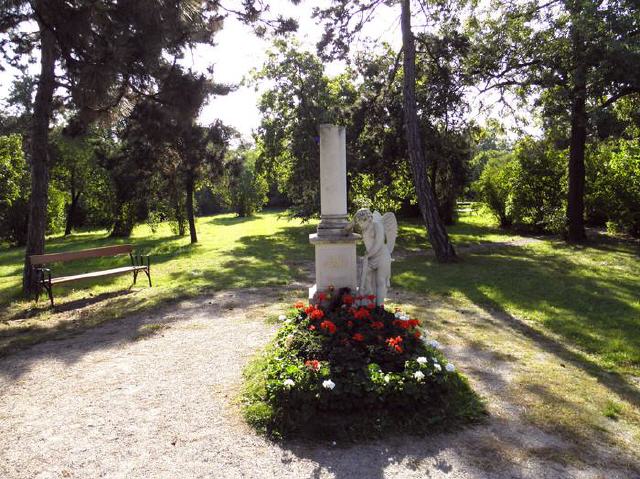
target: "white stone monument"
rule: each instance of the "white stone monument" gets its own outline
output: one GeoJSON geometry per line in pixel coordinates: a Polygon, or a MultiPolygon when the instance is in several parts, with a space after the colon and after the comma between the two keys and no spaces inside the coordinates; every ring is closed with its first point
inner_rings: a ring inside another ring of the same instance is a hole
{"type": "Polygon", "coordinates": [[[346,139],[345,128],[334,125],[324,124],[319,126],[320,138],[320,178],[321,218],[316,233],[309,236],[310,243],[315,246],[315,261],[316,283],[309,291],[309,298],[312,299],[316,293],[325,291],[332,286],[337,289],[347,287],[355,293],[357,288],[357,273],[356,242],[360,239],[360,235],[352,233],[347,227],[350,223],[347,214],[346,161],[346,139]]]}

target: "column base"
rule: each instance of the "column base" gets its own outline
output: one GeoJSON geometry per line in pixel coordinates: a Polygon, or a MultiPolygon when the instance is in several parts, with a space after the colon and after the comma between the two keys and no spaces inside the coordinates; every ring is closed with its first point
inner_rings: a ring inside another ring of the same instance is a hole
{"type": "Polygon", "coordinates": [[[318,234],[309,235],[310,242],[315,245],[315,261],[316,285],[309,290],[310,296],[314,287],[314,293],[328,290],[331,285],[336,291],[342,288],[349,288],[355,293],[357,285],[357,271],[356,242],[360,239],[360,235],[352,234],[325,236],[318,234]]]}

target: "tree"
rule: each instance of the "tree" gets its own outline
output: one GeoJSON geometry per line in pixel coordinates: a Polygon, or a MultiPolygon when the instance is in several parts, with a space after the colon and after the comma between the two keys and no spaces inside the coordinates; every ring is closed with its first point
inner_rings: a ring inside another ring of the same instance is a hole
{"type": "MultiPolygon", "coordinates": [[[[401,18],[403,65],[403,106],[405,131],[409,160],[420,211],[428,232],[428,237],[437,259],[442,262],[448,262],[456,259],[455,252],[439,214],[434,192],[428,173],[428,159],[425,155],[419,126],[416,102],[416,56],[415,39],[411,24],[411,0],[400,0],[401,18]]],[[[326,21],[324,34],[318,48],[324,52],[329,48],[331,49],[329,56],[345,56],[349,49],[349,44],[354,35],[360,31],[374,10],[387,2],[380,0],[370,0],[365,2],[345,0],[334,0],[329,8],[315,10],[315,15],[326,21]]],[[[433,15],[427,15],[431,20],[433,15]]]]}
{"type": "Polygon", "coordinates": [[[6,136],[0,136],[0,240],[7,241],[14,244],[23,245],[25,240],[26,226],[24,219],[24,208],[26,204],[24,190],[28,188],[28,172],[22,148],[21,135],[13,134],[6,136]]]}
{"type": "Polygon", "coordinates": [[[93,129],[80,136],[69,137],[65,132],[65,128],[56,128],[51,135],[50,151],[52,167],[51,174],[52,183],[69,195],[65,205],[66,215],[64,232],[65,236],[71,234],[73,227],[79,226],[80,220],[79,215],[83,203],[87,206],[92,202],[101,203],[100,210],[104,204],[109,204],[110,188],[105,189],[107,172],[97,164],[96,153],[96,145],[102,141],[100,131],[93,129]]]}
{"type": "Polygon", "coordinates": [[[260,154],[257,163],[258,171],[264,174],[269,182],[277,184],[279,190],[289,198],[295,215],[304,218],[309,218],[319,212],[319,146],[317,125],[328,122],[343,124],[348,122],[347,110],[354,102],[355,92],[347,74],[331,80],[324,73],[324,68],[318,57],[309,52],[303,51],[294,43],[277,40],[262,69],[255,75],[255,80],[268,80],[275,85],[263,94],[258,103],[262,118],[258,131],[258,149],[260,154]]]}
{"type": "Polygon", "coordinates": [[[219,27],[221,18],[216,12],[218,6],[216,2],[203,3],[193,0],[179,0],[172,2],[141,0],[134,2],[115,2],[99,0],[90,3],[78,0],[1,0],[0,5],[0,45],[7,61],[19,66],[23,59],[37,49],[40,53],[40,70],[31,126],[31,191],[23,289],[28,292],[33,288],[29,255],[44,253],[44,243],[49,173],[48,137],[56,87],[68,92],[68,99],[78,110],[84,124],[116,109],[148,89],[151,71],[164,63],[163,57],[180,57],[183,47],[199,42],[211,42],[214,31],[219,27]],[[23,25],[29,21],[39,26],[35,34],[23,25]],[[57,77],[55,69],[63,75],[57,77]]]}
{"type": "Polygon", "coordinates": [[[232,130],[218,121],[208,127],[204,127],[193,124],[182,133],[181,140],[181,148],[180,153],[182,161],[182,171],[186,194],[186,210],[190,233],[191,243],[197,243],[197,235],[195,223],[194,204],[194,194],[197,183],[205,177],[211,180],[221,175],[223,158],[225,154],[232,130]]]}
{"type": "Polygon", "coordinates": [[[259,212],[267,201],[268,182],[256,169],[257,151],[251,149],[246,145],[241,145],[240,147],[228,153],[225,165],[225,172],[222,182],[225,192],[224,196],[227,202],[239,217],[247,217],[259,212]]]}
{"type": "Polygon", "coordinates": [[[547,129],[564,138],[569,150],[567,208],[566,213],[568,226],[567,237],[569,241],[581,241],[585,238],[584,221],[585,146],[598,118],[622,98],[640,93],[640,8],[637,3],[626,0],[555,0],[542,3],[530,0],[510,2],[492,2],[490,8],[484,15],[475,14],[470,22],[475,52],[475,72],[486,81],[484,90],[497,89],[504,99],[508,91],[523,99],[537,98],[537,105],[542,107],[547,129]]]}

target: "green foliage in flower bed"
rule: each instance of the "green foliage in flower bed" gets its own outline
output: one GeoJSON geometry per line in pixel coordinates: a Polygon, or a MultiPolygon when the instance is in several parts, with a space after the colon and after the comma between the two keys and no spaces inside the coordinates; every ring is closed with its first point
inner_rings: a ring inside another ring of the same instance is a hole
{"type": "Polygon", "coordinates": [[[471,389],[467,381],[442,354],[436,341],[426,341],[419,322],[400,311],[392,312],[382,307],[376,307],[372,298],[354,298],[345,291],[331,297],[320,296],[320,305],[306,307],[301,303],[282,317],[283,325],[265,353],[250,364],[245,371],[246,384],[243,398],[244,414],[247,421],[257,429],[273,437],[301,437],[332,440],[351,440],[377,437],[387,433],[409,432],[421,434],[479,419],[484,413],[482,402],[471,389]]]}

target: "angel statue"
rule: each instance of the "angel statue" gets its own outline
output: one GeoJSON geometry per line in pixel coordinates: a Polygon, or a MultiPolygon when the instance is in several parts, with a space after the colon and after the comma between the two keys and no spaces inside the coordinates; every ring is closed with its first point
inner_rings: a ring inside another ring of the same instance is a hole
{"type": "Polygon", "coordinates": [[[372,294],[376,296],[376,302],[378,306],[383,304],[390,284],[392,254],[395,244],[398,228],[396,217],[391,211],[381,215],[378,211],[372,212],[366,208],[362,208],[355,213],[354,222],[361,231],[367,254],[363,257],[363,264],[359,291],[359,295],[368,295],[372,294]]]}

